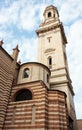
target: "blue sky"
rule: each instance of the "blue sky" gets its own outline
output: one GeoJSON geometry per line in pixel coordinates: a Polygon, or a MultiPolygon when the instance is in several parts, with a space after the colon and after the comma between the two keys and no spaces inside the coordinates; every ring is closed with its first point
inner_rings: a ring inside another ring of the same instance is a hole
{"type": "Polygon", "coordinates": [[[37,36],[35,32],[39,27],[40,24],[43,20],[43,14],[45,7],[52,4],[57,7],[60,15],[60,19],[63,23],[67,39],[68,42],[67,47],[67,53],[69,65],[70,74],[72,81],[73,86],[75,93],[75,98],[74,96],[76,112],[77,118],[82,119],[82,73],[81,74],[82,66],[82,20],[82,4],[81,0],[0,0],[0,40],[2,40],[3,38],[4,44],[3,46],[11,55],[12,51],[12,50],[18,43],[20,51],[19,58],[20,59],[22,63],[32,61],[37,61],[37,47],[38,43],[37,36]]]}

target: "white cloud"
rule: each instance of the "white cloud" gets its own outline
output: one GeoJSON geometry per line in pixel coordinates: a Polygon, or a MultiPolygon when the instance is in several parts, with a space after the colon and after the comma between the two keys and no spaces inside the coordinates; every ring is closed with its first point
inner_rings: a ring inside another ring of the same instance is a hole
{"type": "Polygon", "coordinates": [[[35,26],[37,22],[36,20],[37,20],[35,16],[36,10],[36,8],[34,7],[30,7],[29,5],[28,9],[25,5],[25,8],[21,9],[20,13],[18,26],[22,29],[29,30],[29,31],[33,29],[35,26]]]}
{"type": "Polygon", "coordinates": [[[66,30],[68,41],[67,49],[68,59],[69,63],[68,61],[69,66],[70,74],[72,81],[73,86],[75,94],[75,102],[76,112],[77,118],[82,118],[81,110],[82,108],[82,102],[81,104],[82,100],[81,93],[82,84],[81,80],[82,82],[82,72],[81,74],[82,66],[82,61],[81,63],[82,55],[82,29],[81,31],[82,25],[82,19],[77,19],[79,20],[74,21],[72,25],[70,27],[68,26],[67,25],[66,30]],[[80,96],[80,100],[79,102],[79,98],[80,96]]]}
{"type": "Polygon", "coordinates": [[[82,7],[80,3],[81,3],[81,0],[68,0],[63,2],[65,3],[61,6],[60,11],[60,15],[61,19],[64,23],[65,24],[71,24],[74,20],[79,19],[77,18],[82,16],[82,7]]]}
{"type": "Polygon", "coordinates": [[[23,60],[21,61],[24,62],[36,61],[37,51],[37,39],[35,38],[27,39],[29,38],[23,38],[21,42],[21,44],[19,48],[21,51],[20,56],[19,54],[19,59],[23,60]]]}
{"type": "Polygon", "coordinates": [[[5,47],[7,49],[7,51],[9,51],[9,53],[12,47],[11,42],[10,42],[10,45],[9,44],[8,42],[11,41],[11,39],[13,38],[13,33],[12,30],[9,31],[4,29],[0,29],[0,40],[3,40],[4,43],[6,44],[3,44],[3,47],[5,47]],[[10,50],[8,46],[10,46],[10,50]],[[7,43],[8,43],[8,44],[7,43]],[[8,45],[8,46],[7,45],[8,45]]]}
{"type": "Polygon", "coordinates": [[[82,24],[82,20],[79,20],[77,21],[73,24],[70,26],[68,38],[68,44],[67,49],[69,61],[69,64],[72,78],[74,86],[75,86],[75,90],[77,93],[78,89],[78,86],[80,89],[81,85],[81,71],[82,65],[81,61],[82,57],[82,30],[81,32],[82,24]],[[79,78],[76,76],[79,75],[79,78]]]}
{"type": "Polygon", "coordinates": [[[18,6],[19,7],[16,2],[14,2],[8,7],[4,7],[0,9],[0,25],[2,25],[7,26],[5,27],[12,25],[10,24],[15,24],[17,22],[18,14],[18,8],[19,10],[18,6]]]}
{"type": "MultiPolygon", "coordinates": [[[[40,6],[38,5],[29,4],[31,3],[29,1],[29,3],[25,0],[23,1],[25,2],[21,1],[22,2],[18,1],[15,1],[8,6],[9,7],[4,7],[0,9],[0,24],[3,28],[7,28],[8,26],[8,28],[14,25],[19,28],[25,30],[30,31],[34,29],[37,24],[38,20],[38,18],[36,14],[37,11],[39,13],[38,9],[39,11],[40,6]]],[[[43,6],[41,5],[42,8],[43,6]]],[[[43,8],[40,9],[41,10],[43,8]]]]}

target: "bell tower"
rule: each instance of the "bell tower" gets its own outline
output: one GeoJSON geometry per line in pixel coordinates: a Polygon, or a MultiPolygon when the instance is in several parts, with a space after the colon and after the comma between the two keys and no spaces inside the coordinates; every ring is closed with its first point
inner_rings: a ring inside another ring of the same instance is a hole
{"type": "Polygon", "coordinates": [[[69,129],[76,130],[77,130],[76,123],[75,109],[74,104],[73,98],[74,94],[73,88],[71,82],[71,78],[70,80],[68,65],[66,53],[66,48],[67,40],[65,35],[64,30],[62,23],[59,18],[59,14],[57,8],[52,5],[51,5],[47,7],[46,8],[43,14],[44,18],[44,20],[40,25],[40,27],[36,32],[38,36],[38,43],[39,41],[38,48],[38,62],[39,62],[48,66],[51,72],[50,83],[50,89],[53,90],[59,90],[65,92],[67,96],[67,103],[68,115],[68,119],[70,123],[69,124],[69,129]]]}
{"type": "Polygon", "coordinates": [[[69,78],[68,66],[66,54],[66,45],[67,41],[64,31],[63,26],[59,19],[59,14],[57,8],[51,5],[52,6],[48,6],[45,10],[43,16],[44,14],[44,22],[40,24],[40,29],[36,31],[36,32],[38,36],[39,43],[38,52],[38,61],[44,64],[50,68],[51,72],[51,83],[54,83],[57,82],[55,83],[59,82],[57,83],[64,81],[62,80],[66,81],[67,80],[66,78],[66,74],[69,78]],[[61,78],[58,78],[59,77],[61,78]]]}

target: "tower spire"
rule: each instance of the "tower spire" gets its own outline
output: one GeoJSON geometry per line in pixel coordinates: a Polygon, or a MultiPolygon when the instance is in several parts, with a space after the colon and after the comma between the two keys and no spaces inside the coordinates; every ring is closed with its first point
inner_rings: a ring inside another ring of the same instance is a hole
{"type": "Polygon", "coordinates": [[[20,51],[18,47],[18,43],[15,48],[13,50],[12,58],[17,61],[19,51],[20,51]]]}
{"type": "Polygon", "coordinates": [[[0,46],[2,46],[4,42],[3,41],[2,39],[0,42],[0,46]]]}

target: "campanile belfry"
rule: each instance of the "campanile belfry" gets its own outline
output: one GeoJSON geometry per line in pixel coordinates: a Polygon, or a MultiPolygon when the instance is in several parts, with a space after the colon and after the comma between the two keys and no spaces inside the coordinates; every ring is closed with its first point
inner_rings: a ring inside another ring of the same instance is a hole
{"type": "Polygon", "coordinates": [[[61,82],[66,81],[67,81],[68,69],[66,53],[66,47],[67,41],[64,31],[63,26],[59,19],[59,14],[56,7],[52,6],[48,6],[45,10],[43,16],[44,14],[44,22],[40,24],[40,29],[36,31],[38,35],[39,42],[38,55],[38,61],[44,64],[49,67],[49,68],[51,71],[51,82],[52,84],[61,82]]]}
{"type": "MultiPolygon", "coordinates": [[[[70,123],[71,126],[74,125],[74,130],[76,129],[76,121],[74,103],[73,99],[74,93],[69,74],[68,64],[67,59],[66,52],[66,48],[67,40],[65,35],[64,30],[62,23],[59,18],[59,14],[57,8],[52,5],[51,5],[47,7],[46,8],[43,14],[44,18],[44,20],[40,25],[40,27],[36,32],[38,36],[38,43],[39,41],[38,48],[38,61],[44,64],[49,68],[51,72],[50,83],[50,89],[53,90],[58,90],[62,91],[66,93],[67,97],[66,102],[67,100],[67,109],[69,114],[68,115],[68,119],[70,123]]],[[[71,129],[73,130],[73,128],[71,129]]]]}

